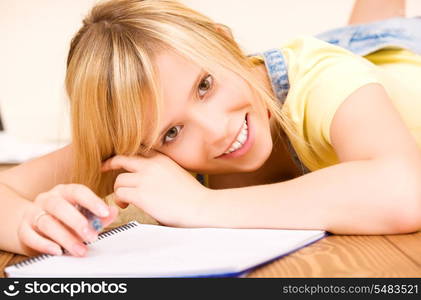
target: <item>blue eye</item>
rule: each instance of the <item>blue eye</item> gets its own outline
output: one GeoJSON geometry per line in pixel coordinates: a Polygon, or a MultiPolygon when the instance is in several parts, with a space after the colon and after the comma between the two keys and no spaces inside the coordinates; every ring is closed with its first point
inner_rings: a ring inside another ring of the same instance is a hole
{"type": "Polygon", "coordinates": [[[163,144],[169,143],[171,142],[177,137],[181,130],[182,125],[177,125],[177,126],[170,128],[164,136],[163,140],[163,144]]]}
{"type": "Polygon", "coordinates": [[[198,90],[199,97],[201,98],[212,88],[213,84],[213,77],[209,74],[199,83],[198,90]]]}

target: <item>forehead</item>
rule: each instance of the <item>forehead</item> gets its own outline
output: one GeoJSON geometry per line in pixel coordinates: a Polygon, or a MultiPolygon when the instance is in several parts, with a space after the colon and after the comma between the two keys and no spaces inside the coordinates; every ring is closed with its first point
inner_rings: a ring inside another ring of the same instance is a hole
{"type": "Polygon", "coordinates": [[[159,82],[164,92],[164,97],[166,92],[170,92],[174,89],[181,90],[184,88],[189,87],[191,84],[190,80],[200,72],[201,68],[191,60],[173,50],[164,50],[159,53],[155,58],[155,64],[159,82]]]}
{"type": "Polygon", "coordinates": [[[199,70],[201,66],[199,66],[190,59],[189,59],[175,50],[162,50],[155,56],[154,61],[160,76],[167,76],[176,71],[181,72],[192,70],[199,70]]]}

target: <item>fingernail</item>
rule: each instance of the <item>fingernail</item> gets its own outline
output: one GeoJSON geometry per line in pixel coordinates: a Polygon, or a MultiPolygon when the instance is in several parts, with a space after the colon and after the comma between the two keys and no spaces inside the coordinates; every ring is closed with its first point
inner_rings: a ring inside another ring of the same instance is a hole
{"type": "Polygon", "coordinates": [[[78,244],[74,244],[72,248],[72,252],[78,254],[76,255],[81,256],[85,255],[86,251],[86,249],[82,246],[78,244]]]}
{"type": "Polygon", "coordinates": [[[98,208],[99,216],[104,217],[108,217],[109,215],[109,210],[105,207],[102,205],[98,205],[98,208]]]}
{"type": "Polygon", "coordinates": [[[49,246],[48,248],[48,252],[53,255],[62,255],[63,253],[60,247],[58,246],[49,246]]]}

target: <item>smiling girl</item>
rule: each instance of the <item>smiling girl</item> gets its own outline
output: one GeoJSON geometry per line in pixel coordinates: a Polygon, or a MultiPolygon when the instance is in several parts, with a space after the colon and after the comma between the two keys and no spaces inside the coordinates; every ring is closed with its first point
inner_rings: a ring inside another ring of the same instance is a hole
{"type": "MultiPolygon", "coordinates": [[[[60,246],[77,256],[84,256],[88,248],[82,242],[95,239],[97,234],[76,207],[85,207],[101,218],[104,227],[116,218],[116,207],[105,205],[101,198],[113,193],[119,206],[134,205],[164,225],[187,227],[211,227],[321,229],[340,234],[388,234],[414,232],[421,227],[421,90],[419,83],[421,76],[420,36],[421,20],[400,18],[350,26],[325,33],[316,38],[304,36],[291,40],[281,47],[251,55],[244,54],[225,27],[173,0],[113,0],[95,6],[72,41],[67,62],[66,87],[70,99],[72,119],[72,144],[58,151],[0,173],[0,189],[2,205],[0,233],[2,249],[25,254],[37,252],[61,254],[60,246]]],[[[404,1],[387,1],[388,5],[371,19],[383,19],[400,15],[404,1]]],[[[357,1],[350,23],[371,21],[363,13],[362,2],[357,1]]]]}

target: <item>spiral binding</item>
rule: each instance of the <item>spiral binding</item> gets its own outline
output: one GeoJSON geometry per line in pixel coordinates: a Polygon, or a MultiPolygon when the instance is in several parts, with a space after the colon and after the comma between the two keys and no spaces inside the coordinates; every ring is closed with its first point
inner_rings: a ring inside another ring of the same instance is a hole
{"type": "Polygon", "coordinates": [[[98,239],[93,242],[87,244],[91,244],[110,236],[111,236],[117,233],[125,231],[138,226],[140,224],[138,223],[133,221],[123,225],[119,226],[108,231],[102,233],[98,235],[98,239]]]}
{"type": "Polygon", "coordinates": [[[52,257],[54,255],[46,254],[44,254],[37,256],[23,260],[23,261],[13,265],[19,269],[21,268],[37,262],[42,261],[48,258],[48,257],[52,257]]]}
{"type": "MultiPolygon", "coordinates": [[[[98,239],[92,242],[85,243],[85,244],[90,245],[115,234],[121,232],[137,227],[140,223],[133,221],[126,224],[117,227],[105,232],[101,233],[98,235],[98,239]]],[[[53,255],[47,254],[43,254],[27,259],[13,265],[14,266],[19,269],[34,263],[42,261],[50,257],[53,257],[53,255]]]]}

